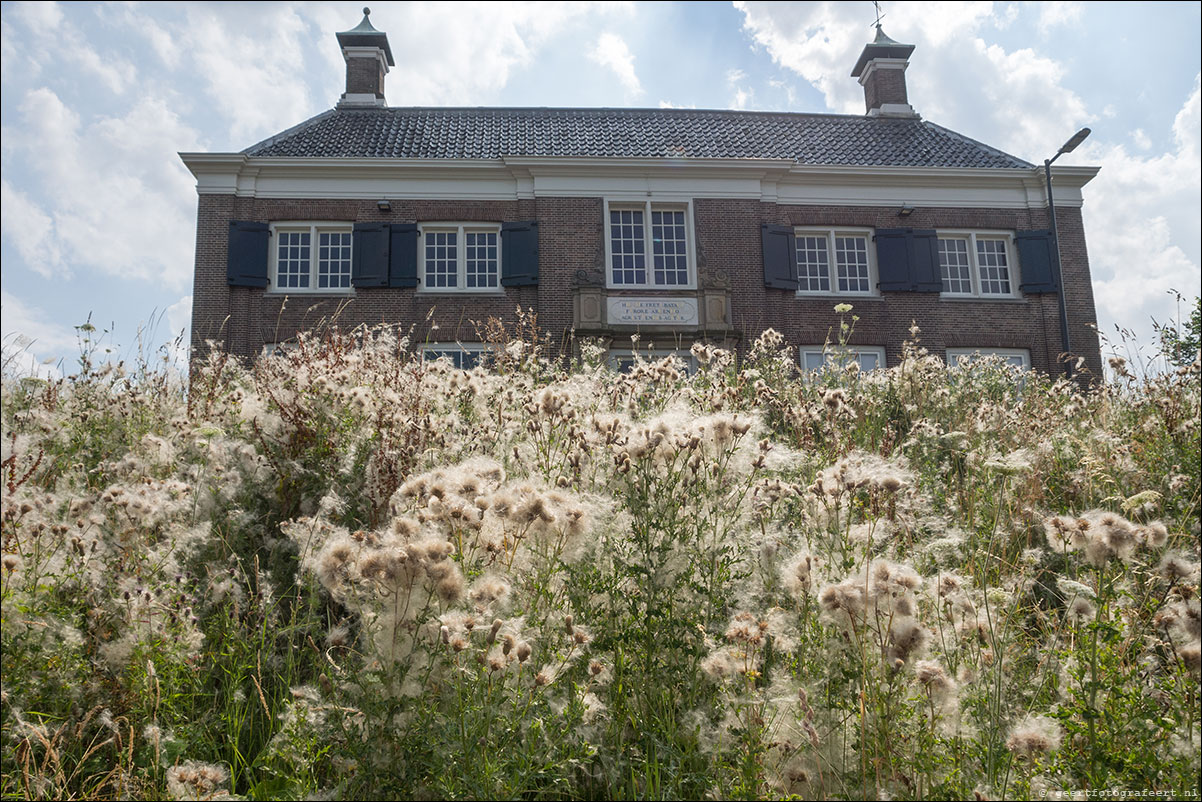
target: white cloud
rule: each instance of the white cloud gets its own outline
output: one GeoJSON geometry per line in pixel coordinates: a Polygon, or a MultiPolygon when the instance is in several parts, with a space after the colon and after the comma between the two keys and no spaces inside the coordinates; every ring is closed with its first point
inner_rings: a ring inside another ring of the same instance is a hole
{"type": "Polygon", "coordinates": [[[1145,132],[1140,127],[1131,132],[1131,138],[1136,147],[1142,150],[1147,150],[1151,148],[1152,142],[1145,132]]]}
{"type": "Polygon", "coordinates": [[[748,76],[743,70],[735,68],[727,71],[726,76],[726,82],[732,93],[729,102],[731,108],[741,110],[747,109],[754,99],[754,89],[740,85],[748,76]]]}
{"type": "Polygon", "coordinates": [[[589,54],[590,59],[600,65],[609,69],[616,75],[629,95],[641,95],[643,90],[634,67],[634,56],[624,40],[614,33],[604,32],[598,39],[594,47],[589,54]]]}
{"type": "Polygon", "coordinates": [[[22,375],[58,375],[58,369],[42,364],[45,359],[53,360],[52,365],[70,354],[78,352],[78,339],[73,328],[48,320],[46,314],[39,308],[27,304],[19,298],[6,291],[0,290],[0,343],[2,347],[4,367],[22,375]]]}
{"type": "Polygon", "coordinates": [[[27,194],[37,193],[37,201],[13,192],[16,207],[35,233],[14,233],[5,219],[5,233],[23,254],[45,244],[46,258],[30,265],[40,273],[69,263],[78,270],[92,269],[125,279],[139,279],[175,289],[185,286],[191,278],[194,241],[194,184],[175,151],[197,146],[197,135],[157,99],[143,98],[122,117],[109,117],[87,125],[48,88],[28,92],[20,106],[21,124],[5,131],[13,157],[20,157],[38,180],[25,185],[27,194]],[[49,233],[39,210],[53,221],[49,233]]]}
{"type": "Polygon", "coordinates": [[[531,65],[541,47],[570,25],[588,16],[630,12],[628,6],[601,4],[548,2],[519,4],[486,2],[478,3],[418,3],[406,7],[403,18],[389,30],[383,23],[376,25],[388,31],[391,46],[398,59],[397,67],[388,77],[390,103],[397,105],[465,105],[486,102],[488,97],[508,84],[513,71],[531,65]]]}
{"type": "Polygon", "coordinates": [[[108,89],[115,94],[122,94],[136,81],[137,71],[132,63],[117,53],[110,52],[102,54],[92,47],[80,30],[64,16],[58,4],[54,2],[25,2],[13,4],[13,14],[24,29],[21,39],[28,46],[20,52],[22,71],[39,72],[47,65],[64,60],[92,74],[108,89]]]}
{"type": "MultiPolygon", "coordinates": [[[[895,40],[916,45],[906,77],[910,102],[923,117],[1030,160],[1041,160],[1058,147],[1070,133],[1089,120],[1083,100],[1062,84],[1063,70],[1059,63],[1028,49],[1009,51],[982,38],[982,28],[1004,26],[1006,10],[989,3],[896,3],[883,28],[895,40]]],[[[871,40],[871,28],[865,25],[862,10],[856,4],[738,2],[744,16],[744,29],[779,64],[801,75],[823,93],[828,107],[836,112],[858,114],[864,113],[863,88],[848,75],[864,45],[871,40]]]]}
{"type": "Polygon", "coordinates": [[[1198,199],[1202,189],[1202,161],[1199,156],[1202,122],[1199,81],[1196,77],[1192,92],[1173,121],[1174,149],[1151,157],[1131,154],[1122,146],[1086,148],[1082,157],[1101,165],[1099,176],[1086,186],[1084,214],[1100,325],[1104,333],[1112,334],[1116,323],[1134,331],[1140,344],[1152,344],[1151,317],[1165,323],[1175,312],[1168,293],[1174,289],[1192,298],[1202,292],[1199,248],[1202,241],[1202,227],[1198,214],[1198,199]]]}
{"type": "Polygon", "coordinates": [[[1056,1],[1050,2],[1046,0],[1032,4],[1039,10],[1037,25],[1040,34],[1046,35],[1055,27],[1080,22],[1084,11],[1083,4],[1079,2],[1056,1]]]}
{"type": "Polygon", "coordinates": [[[55,238],[53,222],[50,216],[23,193],[16,189],[6,180],[0,180],[0,205],[3,209],[0,225],[2,236],[14,246],[25,263],[36,272],[46,278],[61,278],[70,276],[70,271],[64,263],[59,245],[55,238]]]}
{"type": "Polygon", "coordinates": [[[157,56],[168,68],[175,69],[180,65],[183,54],[182,49],[169,30],[162,26],[149,15],[136,12],[133,8],[126,8],[120,16],[119,23],[146,39],[157,56]]]}
{"type": "Polygon", "coordinates": [[[314,108],[303,79],[303,39],[307,32],[305,23],[289,6],[234,4],[214,7],[187,6],[186,21],[178,45],[187,52],[204,84],[210,107],[229,122],[231,138],[239,141],[256,139],[274,133],[311,115],[314,108]]]}
{"type": "Polygon", "coordinates": [[[166,308],[164,316],[169,329],[166,333],[167,340],[164,346],[169,363],[179,368],[186,369],[188,362],[192,305],[193,298],[190,294],[180,298],[177,302],[166,308]]]}

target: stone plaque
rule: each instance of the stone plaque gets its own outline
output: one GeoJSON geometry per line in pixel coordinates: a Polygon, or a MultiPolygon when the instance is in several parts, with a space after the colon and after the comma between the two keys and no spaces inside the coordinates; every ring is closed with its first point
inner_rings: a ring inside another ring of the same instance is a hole
{"type": "Polygon", "coordinates": [[[698,306],[696,298],[668,297],[608,297],[607,302],[607,321],[609,325],[673,325],[694,326],[698,325],[698,306]]]}

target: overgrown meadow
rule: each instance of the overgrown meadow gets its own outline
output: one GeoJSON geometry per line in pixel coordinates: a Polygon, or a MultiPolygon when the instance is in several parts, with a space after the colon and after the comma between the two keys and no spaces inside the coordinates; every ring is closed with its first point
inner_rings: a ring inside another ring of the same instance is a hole
{"type": "Polygon", "coordinates": [[[54,382],[8,376],[3,382],[2,791],[3,798],[917,799],[1198,796],[1199,788],[1199,364],[1144,382],[1125,373],[1093,390],[984,361],[951,369],[925,351],[917,328],[898,367],[865,373],[844,359],[819,374],[799,375],[795,350],[768,331],[738,365],[731,353],[698,345],[693,376],[679,360],[640,361],[628,375],[609,371],[597,346],[581,343],[573,363],[549,358],[531,320],[519,333],[492,325],[493,364],[467,372],[414,357],[408,339],[391,330],[322,333],[250,367],[213,350],[185,390],[169,370],[96,363],[88,340],[76,374],[54,382]]]}

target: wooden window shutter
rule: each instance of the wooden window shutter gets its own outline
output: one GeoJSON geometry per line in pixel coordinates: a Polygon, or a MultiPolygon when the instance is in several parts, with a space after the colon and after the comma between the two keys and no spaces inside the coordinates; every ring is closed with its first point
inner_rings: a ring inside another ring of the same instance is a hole
{"type": "Polygon", "coordinates": [[[417,267],[418,259],[417,239],[418,235],[417,225],[412,223],[391,224],[390,232],[388,287],[416,287],[418,283],[417,267]]]}
{"type": "Polygon", "coordinates": [[[352,264],[351,283],[353,287],[359,288],[388,286],[389,276],[389,258],[390,236],[389,225],[382,223],[357,223],[353,225],[352,264]]]}
{"type": "Polygon", "coordinates": [[[1015,240],[1021,278],[1020,291],[1033,294],[1056,293],[1059,289],[1055,268],[1053,249],[1057,246],[1050,230],[1017,231],[1015,240]]]}
{"type": "Polygon", "coordinates": [[[877,229],[874,236],[878,270],[878,288],[882,291],[911,291],[913,287],[910,265],[910,229],[877,229]]]}
{"type": "Polygon", "coordinates": [[[763,260],[764,282],[766,287],[796,291],[798,289],[797,258],[794,232],[792,227],[762,224],[761,229],[763,260]]]}
{"type": "Polygon", "coordinates": [[[537,220],[522,222],[502,222],[501,227],[502,270],[501,285],[506,287],[515,286],[530,286],[539,284],[539,237],[537,220]]]}
{"type": "Polygon", "coordinates": [[[934,230],[911,230],[908,235],[910,271],[913,292],[938,293],[942,291],[942,278],[938,258],[937,235],[934,230]]]}
{"type": "Polygon", "coordinates": [[[230,221],[227,260],[227,281],[230,286],[268,287],[269,226],[265,223],[246,221],[230,221]]]}

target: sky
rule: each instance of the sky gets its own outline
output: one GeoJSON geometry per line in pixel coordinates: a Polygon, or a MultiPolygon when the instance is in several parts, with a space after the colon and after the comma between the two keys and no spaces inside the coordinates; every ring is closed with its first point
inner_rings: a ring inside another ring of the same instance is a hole
{"type": "MultiPolygon", "coordinates": [[[[150,354],[189,327],[197,200],[193,181],[178,152],[236,152],[334,106],[344,87],[345,67],[333,33],[359,24],[361,3],[4,2],[0,4],[0,332],[9,369],[70,372],[77,363],[79,326],[90,321],[115,357],[150,354]]],[[[1103,352],[1149,358],[1153,325],[1184,319],[1200,287],[1202,199],[1199,3],[1041,2],[884,2],[882,25],[892,39],[916,45],[906,76],[910,102],[924,118],[1038,164],[1083,125],[1094,131],[1085,144],[1056,163],[1100,166],[1101,172],[1084,190],[1084,217],[1103,352]],[[1119,328],[1134,334],[1141,352],[1126,346],[1119,328]]],[[[386,79],[389,105],[682,107],[863,114],[863,90],[849,74],[862,47],[873,37],[872,2],[540,3],[372,3],[372,24],[387,33],[397,63],[386,79]]]]}

